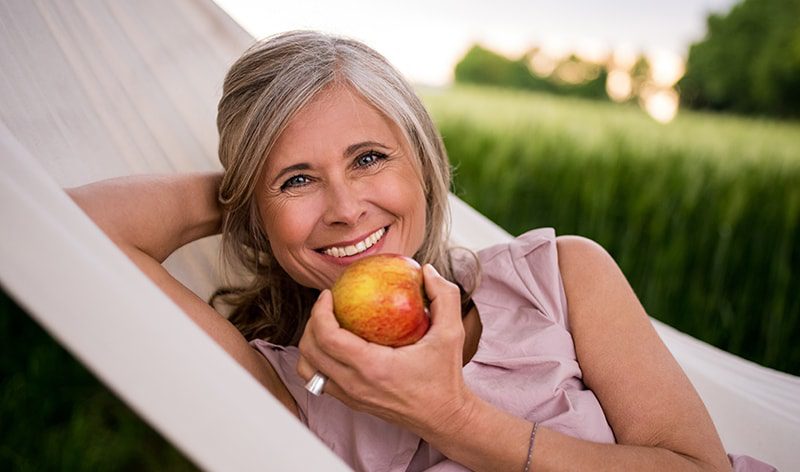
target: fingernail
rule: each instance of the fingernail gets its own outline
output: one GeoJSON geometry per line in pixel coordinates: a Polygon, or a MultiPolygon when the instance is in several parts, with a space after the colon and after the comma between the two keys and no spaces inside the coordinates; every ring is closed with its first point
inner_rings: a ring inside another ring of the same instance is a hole
{"type": "Polygon", "coordinates": [[[429,275],[432,275],[439,276],[439,274],[435,267],[431,264],[429,263],[424,265],[423,269],[427,271],[429,275]]]}

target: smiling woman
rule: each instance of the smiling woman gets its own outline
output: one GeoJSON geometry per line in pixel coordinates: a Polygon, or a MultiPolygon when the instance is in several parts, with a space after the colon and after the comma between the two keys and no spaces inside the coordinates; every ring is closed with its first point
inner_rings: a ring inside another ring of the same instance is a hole
{"type": "MultiPolygon", "coordinates": [[[[188,315],[339,456],[356,470],[526,470],[596,469],[723,470],[731,467],[703,403],[663,344],[614,261],[596,243],[577,237],[557,237],[552,229],[532,230],[511,242],[487,248],[473,258],[458,257],[448,245],[449,163],[435,126],[411,88],[382,57],[361,43],[311,32],[289,32],[255,44],[228,71],[218,112],[222,173],[135,177],[99,182],[67,191],[104,232],[188,315]],[[333,315],[332,284],[349,264],[379,252],[411,256],[423,265],[424,288],[430,303],[431,327],[418,342],[397,349],[371,343],[341,328],[333,315]],[[250,272],[244,286],[225,288],[216,295],[233,306],[230,319],[225,318],[172,277],[159,263],[184,243],[222,231],[225,256],[250,272]],[[317,371],[329,379],[321,396],[309,395],[303,385],[317,371]]],[[[734,459],[736,470],[770,470],[758,461],[734,459]]]]}
{"type": "MultiPolygon", "coordinates": [[[[371,239],[398,252],[433,264],[448,278],[452,272],[445,249],[449,214],[447,208],[450,174],[444,147],[424,106],[404,79],[378,53],[358,42],[307,32],[291,32],[254,45],[229,69],[216,118],[220,135],[219,156],[226,170],[219,193],[225,216],[223,220],[223,250],[228,261],[236,261],[257,276],[245,287],[223,287],[215,296],[234,307],[229,318],[248,339],[263,338],[282,344],[297,344],[312,305],[321,289],[330,286],[345,265],[358,257],[346,253],[371,239]]],[[[376,246],[367,251],[373,253],[384,250],[376,246]]]]}

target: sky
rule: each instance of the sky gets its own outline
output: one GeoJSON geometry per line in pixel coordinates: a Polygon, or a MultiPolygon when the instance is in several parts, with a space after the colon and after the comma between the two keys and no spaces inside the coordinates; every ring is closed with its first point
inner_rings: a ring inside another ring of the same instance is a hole
{"type": "Polygon", "coordinates": [[[214,0],[250,33],[259,38],[291,29],[313,29],[342,35],[361,40],[384,55],[412,82],[429,85],[443,85],[451,82],[453,67],[474,43],[514,56],[535,45],[554,52],[591,52],[622,49],[650,54],[666,53],[685,57],[691,43],[701,39],[705,32],[705,18],[711,12],[727,12],[738,0],[685,0],[657,1],[635,0],[479,0],[388,0],[384,1],[346,0],[297,0],[286,2],[273,2],[249,0],[214,0]]]}

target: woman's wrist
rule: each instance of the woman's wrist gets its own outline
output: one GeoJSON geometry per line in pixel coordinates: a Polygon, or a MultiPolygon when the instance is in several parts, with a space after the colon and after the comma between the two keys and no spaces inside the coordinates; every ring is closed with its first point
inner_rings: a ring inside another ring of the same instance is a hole
{"type": "Polygon", "coordinates": [[[533,424],[526,420],[514,416],[493,406],[470,392],[466,402],[460,410],[451,414],[450,419],[434,431],[429,431],[427,436],[421,435],[424,439],[450,459],[460,463],[473,470],[523,470],[527,462],[533,424]]]}
{"type": "Polygon", "coordinates": [[[483,424],[482,416],[488,414],[487,407],[492,408],[485,401],[467,389],[465,394],[459,397],[458,401],[454,400],[443,407],[434,412],[427,408],[428,415],[425,419],[427,422],[423,430],[417,432],[419,436],[447,455],[446,449],[460,442],[460,438],[467,437],[474,433],[476,427],[483,424]]]}
{"type": "Polygon", "coordinates": [[[462,395],[454,396],[443,405],[434,411],[426,409],[426,416],[418,421],[422,426],[418,428],[418,435],[430,443],[445,442],[462,434],[474,420],[481,409],[481,399],[465,388],[462,395]]]}

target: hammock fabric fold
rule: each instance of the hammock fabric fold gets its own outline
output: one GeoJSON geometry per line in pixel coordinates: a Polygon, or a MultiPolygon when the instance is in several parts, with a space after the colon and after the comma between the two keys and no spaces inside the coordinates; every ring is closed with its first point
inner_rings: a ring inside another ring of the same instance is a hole
{"type": "MultiPolygon", "coordinates": [[[[141,1],[133,2],[12,0],[0,3],[0,189],[1,209],[0,281],[4,290],[128,404],[201,467],[211,470],[347,470],[342,462],[286,412],[139,271],[70,200],[60,188],[120,175],[217,169],[215,113],[225,70],[254,40],[210,0],[141,1]],[[238,401],[228,401],[233,390],[238,401]]],[[[800,467],[800,456],[795,445],[800,433],[800,378],[767,369],[717,349],[653,320],[655,327],[704,400],[728,451],[751,455],[786,471],[800,467]]],[[[218,238],[207,238],[184,247],[164,263],[175,276],[204,298],[221,282],[215,278],[218,238]]],[[[510,235],[452,195],[454,243],[476,249],[507,240],[510,235]]]]}

